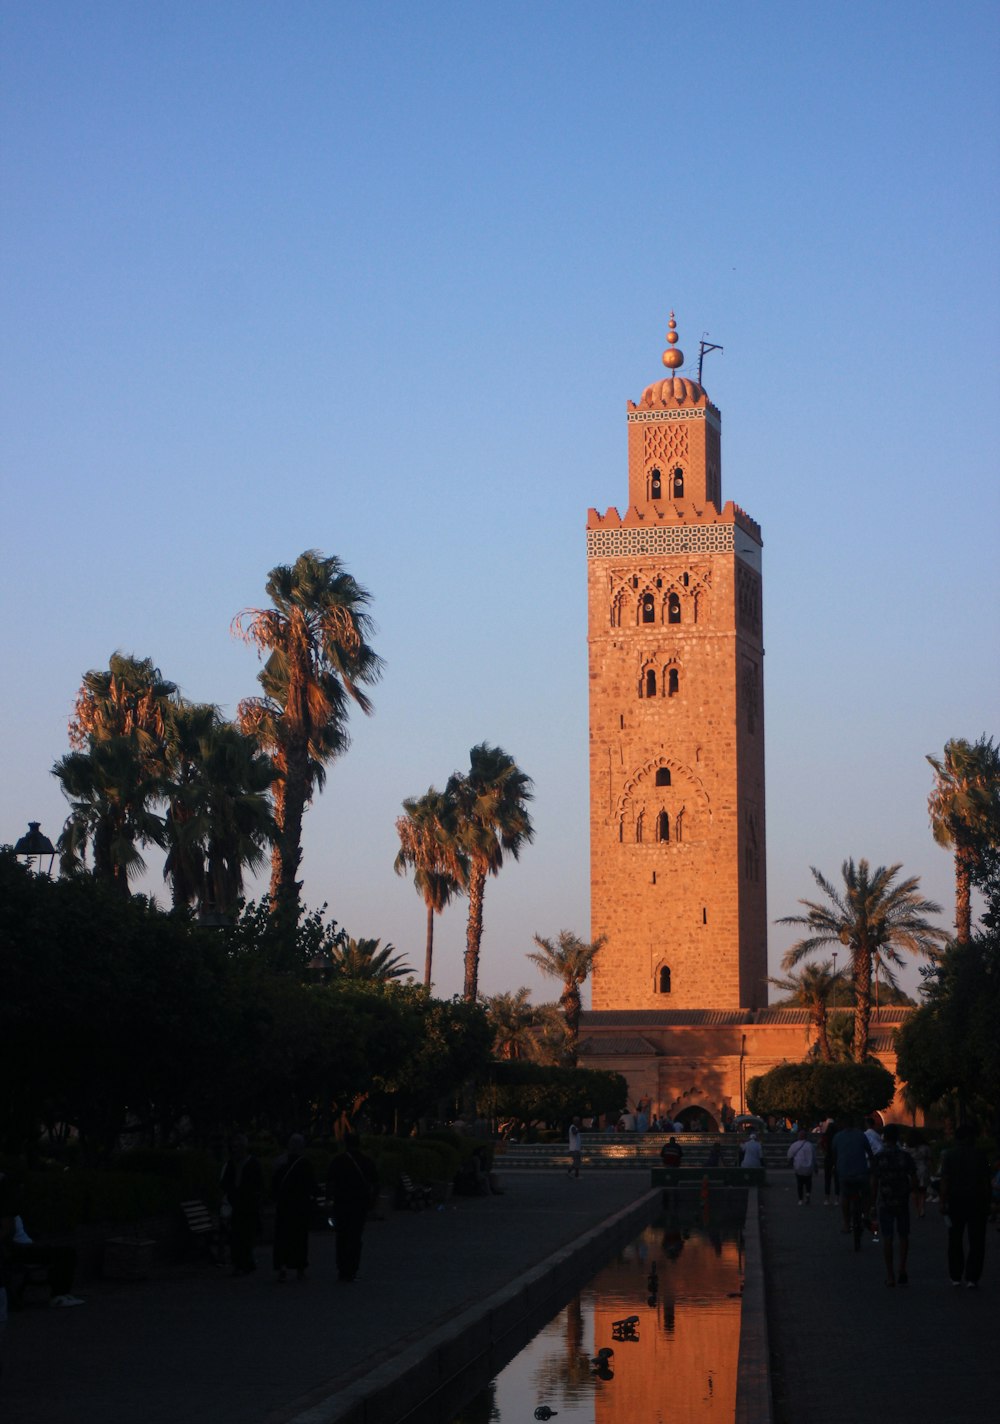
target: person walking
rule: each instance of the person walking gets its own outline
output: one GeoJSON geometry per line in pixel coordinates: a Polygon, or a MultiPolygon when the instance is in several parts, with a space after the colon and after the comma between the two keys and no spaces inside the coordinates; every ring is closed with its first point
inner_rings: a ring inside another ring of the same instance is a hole
{"type": "Polygon", "coordinates": [[[874,1157],[872,1163],[872,1196],[882,1240],[887,1287],[904,1286],[908,1283],[907,1264],[910,1228],[909,1199],[917,1187],[917,1171],[912,1156],[899,1145],[899,1128],[894,1122],[885,1126],[882,1136],[882,1149],[874,1157]],[[899,1274],[894,1273],[894,1238],[897,1234],[899,1239],[899,1274]]]}
{"type": "Polygon", "coordinates": [[[834,1204],[839,1204],[840,1193],[839,1182],[836,1176],[834,1142],[839,1126],[832,1117],[828,1117],[822,1127],[820,1140],[823,1156],[824,1194],[824,1206],[830,1205],[831,1187],[833,1187],[834,1204]]]}
{"type": "Polygon", "coordinates": [[[343,1138],[343,1151],[332,1159],[327,1179],[327,1191],[332,1203],[336,1244],[336,1259],[338,1279],[350,1283],[356,1279],[360,1263],[363,1233],[368,1214],[378,1198],[378,1175],[374,1161],[362,1151],[360,1137],[352,1131],[343,1138]]]}
{"type": "MultiPolygon", "coordinates": [[[[856,1126],[856,1122],[842,1128],[837,1134],[834,1143],[835,1165],[840,1188],[840,1196],[843,1221],[842,1231],[849,1234],[852,1229],[852,1209],[856,1199],[860,1199],[860,1211],[866,1210],[869,1202],[869,1186],[870,1166],[874,1155],[866,1134],[856,1126]]],[[[855,1249],[860,1249],[859,1239],[855,1244],[855,1249]]]]}
{"type": "Polygon", "coordinates": [[[741,1166],[745,1168],[760,1168],[764,1167],[763,1150],[756,1132],[752,1132],[742,1149],[741,1166]]]}
{"type": "Polygon", "coordinates": [[[260,1233],[260,1205],[263,1188],[263,1174],[259,1161],[250,1152],[246,1134],[235,1134],[231,1141],[230,1155],[223,1169],[221,1184],[225,1203],[229,1208],[229,1241],[233,1276],[251,1274],[256,1268],[254,1249],[260,1233]]]}
{"type": "Polygon", "coordinates": [[[305,1140],[299,1133],[289,1137],[287,1152],[279,1158],[274,1170],[271,1189],[276,1208],[274,1227],[273,1265],[279,1282],[286,1281],[288,1269],[294,1269],[299,1280],[304,1280],[308,1263],[308,1231],[310,1214],[315,1193],[315,1177],[311,1164],[304,1155],[305,1140]]]}
{"type": "Polygon", "coordinates": [[[579,1117],[574,1117],[570,1125],[568,1135],[568,1147],[571,1164],[567,1174],[579,1179],[582,1157],[581,1121],[579,1117]]]}
{"type": "Polygon", "coordinates": [[[976,1288],[981,1277],[984,1260],[986,1228],[990,1208],[991,1192],[989,1163],[986,1152],[976,1146],[976,1128],[971,1124],[964,1124],[956,1130],[954,1145],[943,1153],[941,1163],[940,1208],[948,1224],[948,1266],[952,1286],[961,1286],[963,1277],[967,1288],[976,1288]]]}
{"type": "Polygon", "coordinates": [[[809,1140],[805,1129],[799,1129],[797,1139],[788,1150],[787,1159],[793,1168],[796,1179],[799,1206],[810,1204],[812,1180],[816,1170],[816,1154],[813,1145],[809,1140]]]}

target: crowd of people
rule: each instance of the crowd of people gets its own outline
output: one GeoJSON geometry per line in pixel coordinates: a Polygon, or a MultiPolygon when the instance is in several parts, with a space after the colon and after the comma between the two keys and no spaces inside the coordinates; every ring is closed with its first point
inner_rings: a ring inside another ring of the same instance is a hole
{"type": "MultiPolygon", "coordinates": [[[[875,1118],[838,1123],[829,1118],[820,1126],[819,1143],[823,1159],[824,1205],[840,1206],[843,1233],[854,1235],[855,1249],[860,1249],[859,1219],[871,1233],[873,1241],[882,1245],[887,1287],[906,1286],[912,1205],[918,1217],[924,1217],[928,1201],[935,1202],[946,1220],[948,1268],[952,1286],[976,1289],[982,1275],[987,1227],[995,1201],[1000,1174],[992,1175],[987,1152],[976,1144],[977,1129],[969,1122],[956,1128],[952,1142],[941,1154],[937,1177],[933,1177],[931,1149],[923,1134],[915,1131],[904,1145],[899,1124],[890,1123],[882,1127],[875,1118]]],[[[818,1173],[818,1155],[803,1130],[787,1154],[796,1175],[799,1205],[809,1205],[813,1180],[818,1173]]]]}

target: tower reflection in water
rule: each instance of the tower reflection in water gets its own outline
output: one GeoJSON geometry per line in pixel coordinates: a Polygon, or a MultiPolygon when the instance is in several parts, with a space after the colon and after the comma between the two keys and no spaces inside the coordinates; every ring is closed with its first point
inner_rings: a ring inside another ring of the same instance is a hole
{"type": "Polygon", "coordinates": [[[535,1418],[563,1424],[659,1424],[734,1420],[743,1263],[738,1224],[690,1225],[666,1217],[633,1241],[568,1304],[455,1420],[452,1424],[507,1424],[535,1418]]]}

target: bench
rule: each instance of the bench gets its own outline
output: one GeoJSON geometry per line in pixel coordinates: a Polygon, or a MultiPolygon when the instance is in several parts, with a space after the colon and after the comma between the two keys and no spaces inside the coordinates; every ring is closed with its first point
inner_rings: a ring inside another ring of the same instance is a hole
{"type": "Polygon", "coordinates": [[[430,1188],[416,1183],[405,1173],[402,1172],[397,1190],[397,1208],[418,1211],[430,1206],[432,1201],[432,1193],[430,1188]]]}
{"type": "Polygon", "coordinates": [[[187,1230],[188,1239],[198,1251],[205,1254],[217,1265],[221,1264],[220,1257],[220,1234],[218,1222],[201,1199],[192,1199],[179,1204],[180,1212],[187,1230]]]}

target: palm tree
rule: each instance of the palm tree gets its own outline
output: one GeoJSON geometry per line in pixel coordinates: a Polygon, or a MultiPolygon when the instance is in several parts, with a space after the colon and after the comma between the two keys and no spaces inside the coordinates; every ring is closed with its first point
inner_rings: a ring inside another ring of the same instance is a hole
{"type": "Polygon", "coordinates": [[[69,724],[69,742],[76,751],[85,750],[91,740],[106,740],[113,737],[135,738],[139,756],[146,767],[154,766],[157,771],[162,767],[163,752],[170,724],[180,700],[176,684],[166,680],[150,658],[139,658],[116,651],[110,656],[108,670],[92,669],[84,674],[69,724]]]}
{"type": "Polygon", "coordinates": [[[536,934],[533,938],[538,950],[526,956],[544,973],[561,981],[563,986],[559,1002],[566,1023],[572,1059],[575,1063],[581,1011],[580,989],[592,972],[596,958],[606,942],[606,935],[588,944],[568,930],[561,930],[555,943],[536,934]]]}
{"type": "Polygon", "coordinates": [[[924,916],[940,913],[940,905],[918,896],[919,876],[895,883],[902,866],[878,867],[873,872],[864,858],[856,864],[851,858],[842,864],[844,891],[840,892],[813,866],[811,872],[829,904],[800,900],[808,913],[781,918],[777,923],[803,926],[812,932],[789,948],[782,960],[782,968],[789,971],[808,954],[832,944],[844,944],[852,955],[850,972],[854,998],[854,1024],[852,1055],[856,1062],[864,1061],[867,1051],[871,1005],[871,983],[873,967],[879,958],[900,962],[897,951],[904,949],[912,953],[931,955],[949,938],[946,931],[930,924],[924,916]]]}
{"type": "Polygon", "coordinates": [[[402,956],[397,954],[391,942],[380,948],[380,939],[349,939],[344,943],[331,948],[330,963],[333,978],[383,982],[399,979],[412,973],[411,967],[403,962],[402,956]]]}
{"type": "Polygon", "coordinates": [[[809,1012],[810,1021],[816,1033],[821,1057],[826,1062],[833,1062],[834,1056],[828,1033],[828,1003],[846,983],[844,970],[835,971],[833,960],[827,960],[820,964],[806,965],[800,972],[791,974],[783,979],[772,977],[767,981],[790,997],[784,1003],[806,1008],[809,1012]]]}
{"type": "Polygon", "coordinates": [[[433,954],[434,916],[441,913],[454,896],[462,892],[468,873],[468,863],[458,842],[455,809],[447,796],[431,787],[423,797],[403,800],[404,816],[397,819],[396,828],[401,844],[393,865],[397,874],[404,874],[407,869],[414,869],[414,886],[423,899],[427,910],[427,920],[424,986],[430,992],[433,954]]]}
{"type": "Polygon", "coordinates": [[[458,843],[469,864],[468,881],[469,908],[465,962],[464,997],[467,1002],[475,1002],[478,990],[478,969],[483,927],[483,906],[487,875],[497,875],[507,855],[518,858],[522,846],[532,840],[534,834],[527,805],[532,798],[532,781],[503,749],[482,743],[471,748],[469,773],[453,773],[447,785],[445,794],[455,806],[458,843]]]}
{"type": "Polygon", "coordinates": [[[205,825],[199,812],[202,799],[199,774],[205,740],[220,715],[212,704],[183,704],[175,709],[166,732],[165,761],[170,770],[165,823],[167,850],[163,871],[164,879],[169,881],[174,909],[187,906],[200,897],[203,888],[205,869],[204,851],[205,825]]]}
{"type": "Polygon", "coordinates": [[[243,610],[233,621],[233,632],[269,655],[259,677],[265,696],[241,702],[238,714],[242,731],[255,737],[273,759],[277,773],[272,787],[277,835],[272,849],[271,902],[274,913],[293,920],[297,917],[303,812],[315,789],[323,787],[326,765],[349,746],[347,719],[350,700],[368,715],[373,708],[361,685],[374,683],[381,675],[382,661],[367,642],[373,626],[365,609],[371,597],[346,571],[338,558],[307,550],[290,566],[278,566],[270,571],[265,587],[274,607],[243,610]]]}
{"type": "Polygon", "coordinates": [[[493,1050],[496,1058],[508,1061],[525,1059],[532,1057],[533,1031],[536,1020],[535,1010],[530,1002],[530,990],[523,986],[512,992],[502,992],[485,999],[485,1009],[494,1038],[493,1050]]]}
{"type": "Polygon", "coordinates": [[[146,868],[139,845],[164,844],[163,820],[152,809],[161,794],[162,784],[144,769],[135,735],[108,736],[98,741],[91,735],[88,750],[68,753],[51,768],[72,808],[58,842],[62,874],[76,874],[85,868],[88,843],[93,850],[94,876],[124,897],[129,897],[129,878],[146,868]]]}
{"type": "Polygon", "coordinates": [[[981,862],[982,848],[1000,843],[1000,748],[983,735],[974,745],[963,739],[953,739],[945,744],[943,760],[927,756],[935,772],[935,785],[927,801],[934,838],[941,846],[954,847],[956,895],[956,930],[958,943],[967,943],[971,937],[971,885],[974,874],[981,862]]]}

